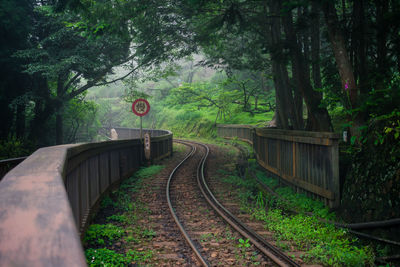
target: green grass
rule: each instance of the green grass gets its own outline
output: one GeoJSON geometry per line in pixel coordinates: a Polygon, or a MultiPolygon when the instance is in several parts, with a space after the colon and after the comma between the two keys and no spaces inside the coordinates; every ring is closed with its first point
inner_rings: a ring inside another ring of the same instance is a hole
{"type": "Polygon", "coordinates": [[[107,221],[112,221],[122,223],[126,223],[128,221],[128,217],[125,215],[113,215],[106,218],[107,221]]]}
{"type": "Polygon", "coordinates": [[[344,229],[336,229],[333,225],[320,223],[316,217],[312,217],[301,214],[290,216],[283,214],[282,210],[278,209],[272,209],[267,212],[263,209],[257,208],[252,208],[252,215],[257,219],[265,222],[265,227],[275,233],[275,237],[279,240],[289,240],[294,242],[298,248],[307,251],[307,255],[304,259],[308,261],[316,262],[332,266],[357,266],[372,265],[374,260],[372,249],[369,247],[359,245],[357,239],[351,237],[344,229]]]}
{"type": "MultiPolygon", "coordinates": [[[[260,190],[256,181],[252,177],[248,176],[244,179],[234,174],[219,169],[218,173],[222,176],[223,181],[233,185],[239,189],[238,195],[241,200],[241,209],[246,211],[252,215],[255,219],[263,221],[265,228],[273,232],[277,241],[291,241],[297,248],[306,252],[303,260],[309,263],[318,263],[329,266],[364,266],[373,265],[375,255],[371,247],[361,245],[358,239],[349,234],[344,229],[336,229],[332,224],[322,223],[317,219],[320,217],[330,219],[334,218],[335,214],[330,212],[321,202],[313,200],[304,195],[294,193],[289,187],[278,187],[278,182],[274,179],[266,176],[260,171],[255,170],[257,177],[277,192],[281,196],[287,200],[287,203],[274,196],[263,194],[260,190]],[[301,212],[293,216],[285,212],[290,209],[294,209],[301,212]],[[303,211],[312,211],[316,216],[306,216],[303,211]]],[[[255,166],[254,161],[249,164],[255,166]]],[[[281,249],[288,249],[286,245],[281,249]]]]}
{"type": "Polygon", "coordinates": [[[110,243],[120,238],[121,238],[125,231],[122,227],[111,224],[91,224],[85,233],[84,242],[87,244],[96,246],[97,245],[105,245],[110,243]]]}
{"type": "Polygon", "coordinates": [[[152,166],[140,168],[133,176],[126,180],[121,184],[120,188],[122,192],[133,192],[131,193],[137,192],[141,189],[145,178],[151,177],[151,176],[155,175],[161,171],[161,170],[166,167],[162,165],[152,165],[152,166]]]}
{"type": "Polygon", "coordinates": [[[139,169],[135,174],[134,176],[138,178],[145,178],[150,177],[160,172],[166,166],[160,165],[153,165],[149,167],[144,167],[139,169]]]}
{"type": "Polygon", "coordinates": [[[152,257],[152,251],[141,251],[129,250],[125,255],[106,248],[102,248],[98,249],[86,249],[85,254],[87,260],[87,264],[92,267],[93,266],[126,266],[131,263],[141,263],[152,257]]]}
{"type": "Polygon", "coordinates": [[[175,143],[173,143],[173,152],[175,153],[180,152],[184,152],[186,148],[186,146],[181,144],[175,143]]]}
{"type": "Polygon", "coordinates": [[[266,194],[267,201],[271,206],[276,207],[287,210],[294,210],[301,213],[307,212],[311,212],[318,217],[329,220],[336,220],[335,214],[329,211],[329,208],[324,205],[321,201],[314,200],[310,198],[303,194],[295,193],[292,188],[283,186],[279,187],[277,179],[269,177],[262,171],[255,169],[253,164],[252,171],[262,183],[266,185],[275,191],[282,199],[276,197],[271,195],[266,194]]]}
{"type": "Polygon", "coordinates": [[[147,262],[152,256],[152,251],[142,251],[128,250],[127,254],[122,254],[110,249],[114,243],[122,239],[128,242],[139,243],[143,240],[149,240],[155,237],[156,233],[154,230],[137,225],[137,218],[136,213],[142,214],[149,212],[143,203],[132,201],[131,194],[144,189],[144,180],[160,172],[166,166],[160,165],[154,165],[152,166],[139,169],[133,176],[123,181],[118,190],[111,192],[109,196],[105,196],[101,203],[100,209],[111,208],[117,213],[106,218],[107,224],[91,224],[85,233],[83,242],[86,247],[90,247],[85,250],[86,259],[89,266],[126,266],[132,263],[141,264],[147,262]]]}

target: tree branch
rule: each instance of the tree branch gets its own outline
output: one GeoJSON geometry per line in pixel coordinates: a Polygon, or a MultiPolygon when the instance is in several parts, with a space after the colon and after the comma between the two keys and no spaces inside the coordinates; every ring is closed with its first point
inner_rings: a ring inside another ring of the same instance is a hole
{"type": "Polygon", "coordinates": [[[178,87],[178,86],[173,83],[166,77],[165,79],[169,84],[175,88],[178,87]]]}
{"type": "Polygon", "coordinates": [[[66,92],[68,89],[74,81],[76,81],[82,73],[79,73],[79,72],[73,77],[72,77],[64,87],[65,89],[66,92]]]}
{"type": "Polygon", "coordinates": [[[96,83],[92,86],[101,86],[113,83],[118,81],[121,80],[125,79],[127,77],[135,71],[140,67],[143,65],[139,65],[137,66],[125,75],[111,81],[104,82],[100,83],[96,83]]]}

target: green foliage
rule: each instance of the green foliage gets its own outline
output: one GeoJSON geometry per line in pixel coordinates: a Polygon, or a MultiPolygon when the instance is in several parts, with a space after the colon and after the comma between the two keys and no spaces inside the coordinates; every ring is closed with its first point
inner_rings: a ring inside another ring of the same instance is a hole
{"type": "Polygon", "coordinates": [[[163,165],[154,165],[147,167],[143,167],[138,170],[135,174],[135,177],[141,178],[145,178],[150,177],[158,173],[163,169],[166,167],[163,165]]]}
{"type": "Polygon", "coordinates": [[[238,247],[244,249],[248,248],[249,247],[250,247],[249,239],[244,240],[241,238],[237,241],[239,242],[238,247]]]}
{"type": "MultiPolygon", "coordinates": [[[[216,138],[215,123],[226,123],[259,124],[272,119],[273,112],[263,112],[264,104],[275,100],[274,92],[258,95],[258,107],[256,111],[254,93],[246,97],[252,109],[245,111],[242,107],[243,91],[235,88],[235,84],[226,84],[227,78],[224,73],[199,68],[194,65],[202,56],[194,55],[196,59],[180,62],[173,77],[161,75],[153,81],[137,82],[134,95],[138,97],[144,94],[149,95],[151,108],[150,113],[143,118],[143,126],[147,128],[153,128],[170,129],[177,137],[199,137],[216,138]],[[191,80],[193,83],[184,83],[191,80]],[[204,82],[204,78],[210,81],[204,82]]],[[[107,87],[90,89],[89,98],[94,99],[99,105],[99,121],[104,125],[118,125],[126,127],[138,127],[140,122],[137,117],[132,115],[131,108],[131,103],[124,103],[117,95],[123,98],[123,90],[129,90],[129,83],[118,83],[107,87]],[[117,92],[118,94],[110,98],[111,92],[117,92]]],[[[242,75],[239,71],[236,75],[242,75]]]]}
{"type": "Polygon", "coordinates": [[[124,181],[118,190],[112,192],[102,200],[101,209],[107,208],[119,213],[107,217],[106,221],[115,223],[122,226],[117,226],[111,223],[105,224],[94,224],[90,225],[85,234],[83,242],[86,247],[90,247],[85,252],[87,261],[89,266],[126,266],[132,264],[142,264],[148,262],[152,257],[152,251],[142,251],[128,250],[125,255],[109,249],[108,248],[115,246],[114,244],[122,239],[129,244],[130,242],[137,243],[150,240],[156,236],[156,232],[151,228],[140,226],[137,221],[138,214],[148,214],[148,210],[143,203],[137,201],[133,202],[129,191],[143,189],[143,180],[157,173],[165,167],[161,165],[155,165],[147,168],[142,168],[134,175],[124,181]]]}
{"type": "Polygon", "coordinates": [[[106,195],[103,199],[100,206],[102,209],[105,208],[109,207],[114,205],[114,203],[110,196],[106,195]]]}
{"type": "Polygon", "coordinates": [[[368,125],[364,128],[360,137],[358,140],[360,145],[355,144],[349,147],[347,151],[350,155],[351,168],[347,175],[344,187],[342,203],[347,213],[366,221],[388,219],[400,216],[398,209],[393,208],[400,204],[399,196],[400,190],[399,183],[400,163],[400,144],[399,140],[400,120],[400,112],[396,109],[387,114],[374,117],[368,125]]]}
{"type": "Polygon", "coordinates": [[[133,205],[132,200],[129,194],[124,191],[120,190],[115,191],[117,192],[113,192],[112,196],[116,199],[114,206],[118,209],[125,212],[127,211],[131,211],[133,209],[133,205]]]}
{"type": "Polygon", "coordinates": [[[115,251],[104,248],[94,249],[90,248],[90,249],[85,250],[85,254],[88,266],[125,266],[130,263],[126,257],[122,254],[115,252],[115,251]]]}
{"type": "MultiPolygon", "coordinates": [[[[278,198],[265,194],[258,190],[256,182],[252,178],[242,179],[235,175],[230,174],[223,171],[218,172],[224,176],[223,181],[237,186],[241,191],[239,195],[242,199],[242,205],[241,209],[251,212],[252,216],[257,219],[263,221],[267,229],[274,232],[278,242],[284,240],[291,240],[299,249],[307,251],[303,259],[310,263],[319,263],[330,266],[358,266],[373,265],[374,259],[374,254],[370,247],[360,245],[357,239],[352,238],[344,229],[336,229],[333,225],[319,222],[319,218],[335,219],[335,215],[328,210],[321,202],[312,200],[304,195],[294,193],[289,187],[279,187],[276,180],[268,177],[260,171],[256,172],[258,178],[267,184],[287,201],[283,201],[278,198]],[[289,215],[284,212],[286,209],[296,210],[302,212],[297,215],[289,215]],[[303,212],[310,211],[314,213],[314,216],[306,216],[303,212]]],[[[239,244],[245,246],[245,240],[239,244]]],[[[255,164],[249,164],[254,168],[255,164]]]]}
{"type": "MultiPolygon", "coordinates": [[[[30,74],[40,74],[49,79],[54,80],[58,78],[66,79],[70,74],[72,85],[76,86],[79,81],[72,78],[77,73],[83,76],[83,78],[97,82],[106,74],[111,71],[111,67],[122,63],[128,51],[127,41],[116,35],[103,35],[96,38],[89,38],[82,35],[82,28],[78,27],[66,27],[67,22],[75,22],[80,19],[75,13],[69,12],[58,13],[54,11],[54,6],[49,5],[44,7],[43,5],[35,7],[35,12],[38,19],[34,25],[34,30],[39,31],[43,29],[48,29],[45,35],[35,32],[38,36],[37,42],[37,46],[25,50],[19,51],[16,56],[30,60],[26,67],[26,72],[30,74]],[[110,53],[111,49],[115,52],[110,53]],[[103,56],[99,57],[100,52],[103,56]]],[[[65,90],[69,90],[73,88],[65,88],[65,90]]],[[[123,24],[120,29],[123,29],[123,24]]]]}
{"type": "Polygon", "coordinates": [[[152,257],[152,251],[140,251],[130,250],[124,255],[108,249],[104,248],[98,249],[89,249],[85,250],[85,255],[87,260],[87,264],[92,267],[97,266],[126,266],[132,263],[142,263],[152,257]]]}
{"type": "Polygon", "coordinates": [[[98,106],[94,101],[86,101],[83,94],[81,97],[72,99],[65,105],[64,112],[64,139],[66,143],[87,142],[92,141],[95,137],[99,128],[101,125],[97,118],[98,106]]]}
{"type": "Polygon", "coordinates": [[[245,257],[246,249],[250,247],[251,245],[249,241],[249,239],[245,239],[245,240],[241,238],[240,238],[237,245],[240,250],[241,250],[242,255],[243,259],[245,257]]]}
{"type": "Polygon", "coordinates": [[[143,239],[150,240],[156,236],[156,232],[154,230],[139,226],[138,226],[134,228],[133,227],[133,232],[137,237],[139,239],[143,239]]]}
{"type": "Polygon", "coordinates": [[[103,224],[105,225],[97,224],[91,224],[85,233],[84,242],[87,244],[94,246],[98,245],[102,246],[110,243],[117,239],[121,238],[125,231],[122,227],[116,226],[112,224],[103,224]]]}
{"type": "Polygon", "coordinates": [[[357,240],[349,237],[344,229],[335,229],[333,225],[319,223],[317,218],[307,216],[300,214],[292,216],[284,216],[281,210],[277,209],[269,210],[267,214],[265,210],[258,209],[254,209],[253,216],[258,219],[264,221],[266,226],[269,230],[273,231],[278,239],[293,241],[299,248],[307,250],[305,260],[322,263],[331,266],[356,266],[373,265],[374,258],[373,253],[371,248],[357,245],[357,240]]]}
{"type": "Polygon", "coordinates": [[[224,118],[230,115],[233,108],[232,103],[237,97],[237,91],[225,91],[222,86],[205,83],[201,83],[197,84],[184,84],[177,88],[173,88],[170,92],[170,103],[176,105],[180,105],[191,104],[191,107],[198,109],[213,107],[217,109],[217,112],[215,120],[218,120],[219,117],[224,118]]]}
{"type": "Polygon", "coordinates": [[[266,176],[265,172],[255,170],[256,176],[261,182],[269,187],[275,191],[281,198],[266,194],[265,198],[265,202],[274,207],[278,207],[285,210],[294,210],[302,213],[307,212],[311,212],[317,217],[326,219],[331,220],[335,220],[335,214],[330,212],[328,207],[327,207],[320,201],[314,200],[310,198],[303,194],[295,193],[292,188],[283,186],[279,188],[277,179],[266,176]]]}
{"type": "Polygon", "coordinates": [[[128,219],[126,215],[112,215],[106,218],[107,221],[112,221],[121,223],[125,223],[129,220],[128,219]]]}
{"type": "Polygon", "coordinates": [[[152,258],[153,254],[153,252],[151,251],[143,251],[129,250],[126,255],[128,261],[137,263],[141,263],[146,261],[151,258],[152,258]]]}
{"type": "Polygon", "coordinates": [[[20,157],[27,156],[30,154],[30,150],[26,147],[26,142],[24,142],[14,137],[11,138],[7,140],[0,140],[0,159],[4,159],[20,157]]]}

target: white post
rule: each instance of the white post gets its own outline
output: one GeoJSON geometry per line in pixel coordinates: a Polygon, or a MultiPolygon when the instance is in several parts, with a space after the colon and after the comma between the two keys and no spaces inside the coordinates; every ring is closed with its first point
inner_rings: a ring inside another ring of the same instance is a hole
{"type": "Polygon", "coordinates": [[[140,140],[142,140],[142,115],[140,118],[140,140]]]}

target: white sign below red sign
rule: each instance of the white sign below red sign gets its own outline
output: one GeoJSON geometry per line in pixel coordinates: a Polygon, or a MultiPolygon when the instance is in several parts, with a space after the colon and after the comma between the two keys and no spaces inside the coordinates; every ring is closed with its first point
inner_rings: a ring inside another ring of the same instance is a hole
{"type": "Polygon", "coordinates": [[[144,144],[145,158],[148,160],[150,160],[151,150],[151,144],[150,135],[149,133],[145,133],[144,136],[144,144]]]}

